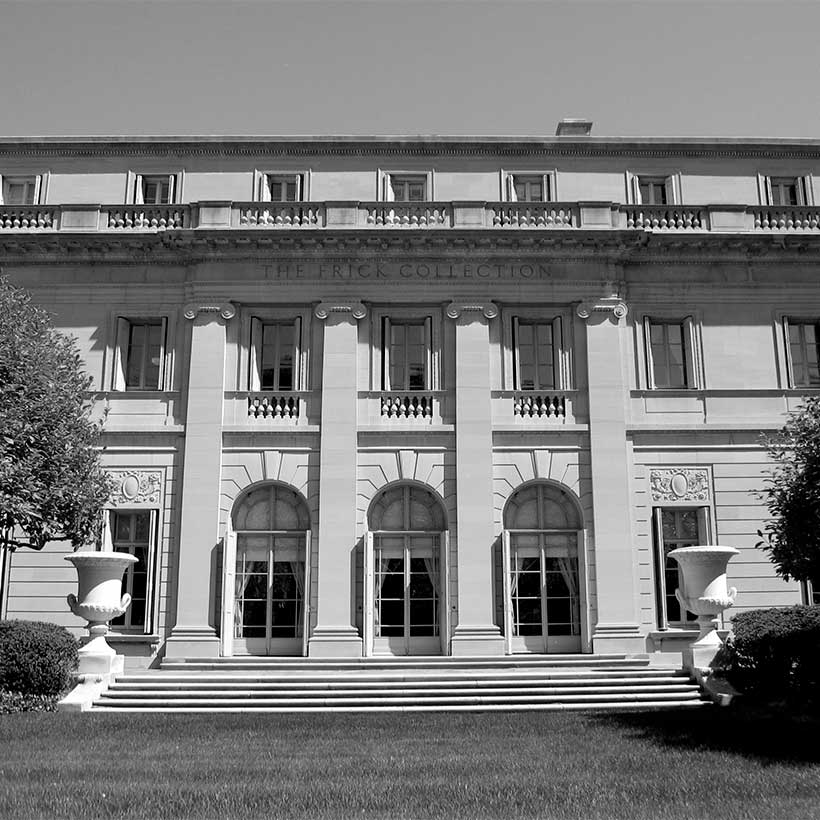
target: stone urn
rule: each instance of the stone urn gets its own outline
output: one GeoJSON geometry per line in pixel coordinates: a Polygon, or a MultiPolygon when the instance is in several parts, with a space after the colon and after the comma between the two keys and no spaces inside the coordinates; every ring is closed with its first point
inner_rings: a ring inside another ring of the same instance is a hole
{"type": "Polygon", "coordinates": [[[87,621],[89,636],[79,651],[80,656],[79,673],[107,673],[122,671],[122,660],[108,644],[105,638],[110,620],[124,613],[131,602],[131,595],[121,593],[123,575],[127,567],[138,560],[135,556],[121,552],[85,550],[65,556],[76,568],[78,576],[78,595],[68,594],[67,601],[72,613],[87,621]]]}
{"type": "Polygon", "coordinates": [[[718,633],[719,621],[722,612],[733,605],[737,588],[727,588],[727,563],[733,556],[740,553],[734,547],[716,546],[695,546],[678,548],[669,552],[669,556],[676,560],[681,570],[682,586],[676,589],[675,594],[682,607],[697,615],[700,632],[697,639],[684,653],[684,665],[692,670],[708,668],[723,643],[718,633]]]}

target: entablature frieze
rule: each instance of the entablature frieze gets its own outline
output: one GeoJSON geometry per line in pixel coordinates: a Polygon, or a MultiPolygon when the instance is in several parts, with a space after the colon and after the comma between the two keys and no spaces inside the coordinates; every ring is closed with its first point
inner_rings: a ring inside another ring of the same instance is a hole
{"type": "Polygon", "coordinates": [[[217,316],[227,321],[233,318],[236,314],[236,306],[231,302],[227,300],[213,299],[203,299],[193,300],[186,303],[183,308],[183,314],[186,319],[190,320],[194,320],[201,314],[217,316]]]}

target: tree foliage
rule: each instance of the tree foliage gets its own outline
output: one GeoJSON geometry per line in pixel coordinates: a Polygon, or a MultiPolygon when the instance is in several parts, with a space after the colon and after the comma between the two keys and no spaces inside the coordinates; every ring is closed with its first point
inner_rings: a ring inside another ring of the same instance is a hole
{"type": "Polygon", "coordinates": [[[69,540],[75,548],[94,540],[99,536],[100,512],[109,494],[109,480],[99,465],[100,453],[98,445],[102,429],[90,419],[91,405],[87,395],[92,381],[84,372],[74,339],[54,330],[48,313],[32,304],[30,295],[0,276],[0,540],[5,539],[10,546],[27,546],[39,550],[50,540],[69,540]]]}
{"type": "Polygon", "coordinates": [[[767,487],[761,494],[772,517],[758,533],[763,540],[757,544],[769,553],[778,574],[787,580],[792,578],[803,581],[820,579],[820,397],[809,398],[797,411],[790,413],[786,424],[777,434],[765,440],[765,446],[774,464],[771,475],[766,481],[767,487]]]}

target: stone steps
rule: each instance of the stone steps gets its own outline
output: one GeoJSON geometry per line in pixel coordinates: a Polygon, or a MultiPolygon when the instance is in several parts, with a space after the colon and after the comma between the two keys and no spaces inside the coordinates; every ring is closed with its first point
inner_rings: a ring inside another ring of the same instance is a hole
{"type": "Polygon", "coordinates": [[[317,659],[269,658],[192,659],[165,661],[159,670],[124,675],[93,703],[93,711],[142,712],[283,712],[475,711],[581,709],[648,709],[705,706],[698,686],[679,670],[649,667],[647,658],[578,655],[488,658],[408,658],[322,660],[317,659]]]}

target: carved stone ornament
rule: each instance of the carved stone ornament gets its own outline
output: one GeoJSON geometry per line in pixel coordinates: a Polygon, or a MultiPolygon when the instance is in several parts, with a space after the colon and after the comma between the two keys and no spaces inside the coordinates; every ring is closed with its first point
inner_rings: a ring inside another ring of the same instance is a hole
{"type": "Polygon", "coordinates": [[[457,319],[464,313],[483,314],[488,320],[497,317],[499,313],[498,307],[493,302],[477,300],[475,301],[454,301],[448,304],[445,311],[447,316],[452,319],[457,319]]]}
{"type": "Polygon", "coordinates": [[[143,505],[155,507],[160,505],[162,480],[162,472],[158,471],[128,470],[126,471],[107,471],[113,480],[113,488],[110,500],[111,505],[115,507],[143,505]]]}
{"type": "Polygon", "coordinates": [[[625,317],[628,312],[628,307],[621,297],[614,295],[586,301],[579,304],[576,310],[577,315],[583,319],[587,319],[595,312],[611,312],[615,319],[619,320],[625,317]]]}
{"type": "Polygon", "coordinates": [[[323,320],[328,318],[331,313],[341,313],[350,314],[354,319],[359,320],[363,318],[367,315],[367,309],[365,305],[358,301],[343,301],[324,301],[315,306],[314,313],[316,317],[323,320]]]}
{"type": "Polygon", "coordinates": [[[710,488],[709,471],[705,469],[691,468],[666,468],[650,470],[650,485],[652,502],[710,502],[710,488]]]}
{"type": "Polygon", "coordinates": [[[185,305],[183,311],[185,318],[193,321],[199,313],[219,314],[224,320],[229,320],[235,316],[236,312],[235,306],[230,302],[226,300],[214,300],[209,302],[201,301],[190,302],[185,305]]]}

